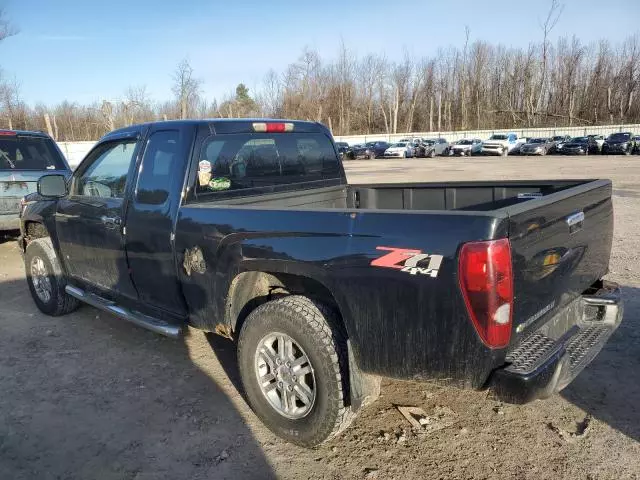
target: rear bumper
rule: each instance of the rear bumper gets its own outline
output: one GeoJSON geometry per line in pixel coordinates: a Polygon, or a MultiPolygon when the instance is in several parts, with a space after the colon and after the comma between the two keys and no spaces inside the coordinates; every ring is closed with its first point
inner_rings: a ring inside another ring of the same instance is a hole
{"type": "Polygon", "coordinates": [[[490,387],[500,400],[510,403],[522,404],[536,399],[545,398],[565,388],[596,356],[619,325],[623,315],[623,303],[618,285],[611,282],[600,282],[597,286],[571,303],[559,312],[539,329],[526,337],[518,346],[508,353],[507,358],[509,365],[494,371],[490,379],[490,387]],[[563,334],[557,332],[559,325],[569,326],[563,334]]]}
{"type": "Polygon", "coordinates": [[[12,213],[10,214],[0,214],[0,231],[20,230],[20,219],[18,213],[12,213]]]}

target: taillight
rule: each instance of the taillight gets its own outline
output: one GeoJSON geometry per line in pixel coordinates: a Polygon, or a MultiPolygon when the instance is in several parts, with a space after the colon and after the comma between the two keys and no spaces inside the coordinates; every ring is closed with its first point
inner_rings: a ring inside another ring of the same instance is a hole
{"type": "Polygon", "coordinates": [[[17,136],[17,134],[15,131],[7,130],[0,130],[0,136],[17,136]]]}
{"type": "Polygon", "coordinates": [[[294,127],[293,123],[262,122],[261,122],[253,123],[253,127],[254,131],[258,132],[275,133],[280,133],[289,132],[293,131],[294,127]]]}
{"type": "Polygon", "coordinates": [[[491,348],[499,348],[507,346],[509,342],[512,328],[513,290],[513,283],[511,253],[509,239],[498,239],[500,240],[466,243],[461,250],[459,260],[459,273],[460,285],[467,309],[475,328],[484,344],[491,348]]]}

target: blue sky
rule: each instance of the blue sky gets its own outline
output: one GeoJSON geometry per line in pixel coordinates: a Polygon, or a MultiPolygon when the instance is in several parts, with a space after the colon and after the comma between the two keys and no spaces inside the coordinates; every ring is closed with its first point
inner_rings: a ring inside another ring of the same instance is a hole
{"type": "MultiPolygon", "coordinates": [[[[433,55],[439,47],[463,44],[464,24],[469,24],[472,38],[513,46],[524,46],[541,38],[538,20],[545,16],[550,0],[451,0],[447,1],[387,0],[350,1],[346,0],[262,0],[258,1],[176,0],[0,0],[8,16],[20,30],[19,34],[0,43],[0,64],[5,76],[14,77],[20,82],[22,98],[30,104],[41,102],[52,104],[66,99],[83,103],[120,98],[127,87],[145,85],[153,101],[171,99],[171,73],[182,58],[188,57],[208,99],[232,93],[238,82],[245,82],[252,90],[260,85],[269,68],[280,71],[297,58],[305,46],[315,49],[326,59],[335,57],[341,37],[350,50],[360,55],[372,52],[385,53],[388,59],[400,58],[405,50],[416,56],[433,55]]],[[[560,0],[566,6],[552,37],[576,34],[583,42],[605,38],[615,43],[640,30],[638,0],[560,0]]]]}

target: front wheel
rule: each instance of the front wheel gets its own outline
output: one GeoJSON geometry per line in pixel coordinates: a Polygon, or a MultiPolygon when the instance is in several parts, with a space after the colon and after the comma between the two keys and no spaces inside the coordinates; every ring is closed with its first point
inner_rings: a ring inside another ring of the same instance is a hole
{"type": "Polygon", "coordinates": [[[55,316],[63,315],[71,312],[78,308],[79,301],[65,292],[65,287],[67,283],[51,241],[49,238],[40,238],[31,241],[27,246],[24,258],[27,281],[32,297],[39,310],[48,315],[55,316]]]}
{"type": "Polygon", "coordinates": [[[267,427],[287,441],[306,447],[315,446],[334,436],[347,426],[354,415],[346,405],[348,388],[348,360],[346,340],[335,314],[325,305],[302,296],[288,296],[265,303],[254,310],[248,317],[243,326],[239,337],[238,352],[239,369],[250,406],[267,427]]]}

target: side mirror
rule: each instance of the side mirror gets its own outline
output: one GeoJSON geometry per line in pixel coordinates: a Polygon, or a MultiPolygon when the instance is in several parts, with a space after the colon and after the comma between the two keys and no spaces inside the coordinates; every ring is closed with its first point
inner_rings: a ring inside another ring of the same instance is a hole
{"type": "Polygon", "coordinates": [[[58,174],[54,174],[52,175],[46,175],[41,177],[38,181],[37,186],[37,190],[39,194],[45,197],[59,198],[65,196],[67,193],[67,189],[66,176],[58,174]]]}

